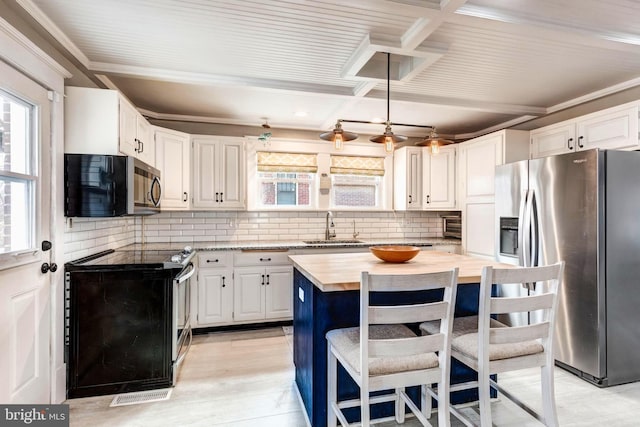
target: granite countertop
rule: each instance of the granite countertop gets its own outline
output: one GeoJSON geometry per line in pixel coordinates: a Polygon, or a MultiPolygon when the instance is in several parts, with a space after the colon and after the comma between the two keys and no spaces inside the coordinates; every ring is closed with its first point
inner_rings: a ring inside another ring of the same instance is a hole
{"type": "Polygon", "coordinates": [[[366,247],[381,245],[400,245],[423,246],[452,245],[461,245],[460,239],[444,238],[423,238],[413,239],[397,238],[375,239],[371,239],[356,239],[360,242],[340,242],[348,239],[332,239],[338,242],[329,243],[319,242],[310,244],[302,241],[263,241],[211,242],[157,243],[135,244],[129,245],[118,249],[141,250],[181,250],[186,246],[190,246],[194,249],[200,251],[243,250],[267,250],[290,249],[306,249],[339,248],[366,247]]]}

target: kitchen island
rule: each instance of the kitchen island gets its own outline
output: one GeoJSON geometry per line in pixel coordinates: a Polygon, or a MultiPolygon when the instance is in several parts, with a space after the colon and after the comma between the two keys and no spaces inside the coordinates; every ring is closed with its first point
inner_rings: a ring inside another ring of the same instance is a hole
{"type": "MultiPolygon", "coordinates": [[[[513,268],[513,266],[478,258],[435,251],[422,251],[413,259],[405,263],[395,264],[382,262],[370,253],[299,255],[290,256],[294,266],[294,361],[296,372],[296,384],[310,424],[315,427],[326,426],[326,394],[327,380],[326,376],[327,350],[325,335],[327,331],[338,328],[357,326],[359,322],[359,289],[360,273],[365,270],[373,273],[396,274],[426,273],[459,268],[459,284],[456,301],[455,315],[459,317],[477,314],[480,280],[482,268],[488,265],[505,268],[513,268]]],[[[338,373],[338,395],[340,400],[359,397],[359,388],[340,366],[338,373]]],[[[475,372],[454,360],[451,371],[453,384],[477,379],[475,372]]],[[[452,394],[452,403],[460,403],[477,399],[477,393],[472,390],[452,394]]],[[[372,417],[392,414],[392,405],[385,407],[372,407],[372,417]]],[[[412,300],[421,299],[426,302],[435,298],[433,291],[410,294],[412,300]]],[[[402,304],[407,295],[384,294],[385,302],[402,304]]],[[[360,410],[356,407],[353,416],[360,410]]],[[[375,295],[371,300],[375,304],[375,295]]]]}

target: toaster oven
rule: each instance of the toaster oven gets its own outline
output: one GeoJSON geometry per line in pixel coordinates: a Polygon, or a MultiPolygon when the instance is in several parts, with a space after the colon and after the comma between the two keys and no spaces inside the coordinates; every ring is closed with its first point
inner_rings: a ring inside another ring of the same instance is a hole
{"type": "Polygon", "coordinates": [[[443,237],[450,237],[454,238],[461,239],[462,230],[461,223],[461,216],[442,216],[443,224],[443,237]]]}

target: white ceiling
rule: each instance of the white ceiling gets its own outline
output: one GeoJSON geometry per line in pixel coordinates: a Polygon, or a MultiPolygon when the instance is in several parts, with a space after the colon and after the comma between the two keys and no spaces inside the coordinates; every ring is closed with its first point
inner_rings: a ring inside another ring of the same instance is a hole
{"type": "MultiPolygon", "coordinates": [[[[509,125],[640,84],[640,2],[632,0],[351,0],[68,0],[15,0],[87,68],[113,87],[117,87],[150,117],[258,126],[267,118],[272,127],[328,131],[337,119],[366,120],[386,117],[386,58],[382,52],[392,52],[391,114],[391,122],[437,126],[439,133],[462,139],[509,125]],[[297,111],[307,111],[307,117],[294,116],[297,111]]],[[[382,125],[345,124],[344,129],[371,134],[381,132],[382,125]]],[[[426,135],[426,129],[395,126],[393,131],[411,136],[426,135]]]]}

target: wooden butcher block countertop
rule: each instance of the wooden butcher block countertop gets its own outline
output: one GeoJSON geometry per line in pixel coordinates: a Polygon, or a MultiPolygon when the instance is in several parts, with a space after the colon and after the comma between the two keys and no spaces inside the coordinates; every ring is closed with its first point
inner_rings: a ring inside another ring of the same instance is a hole
{"type": "Polygon", "coordinates": [[[459,271],[458,284],[480,283],[482,268],[489,265],[498,268],[515,268],[515,266],[479,258],[436,251],[421,251],[416,257],[409,261],[402,263],[389,263],[381,261],[371,253],[349,253],[298,255],[289,256],[295,267],[319,289],[324,292],[355,290],[359,289],[360,276],[362,271],[368,271],[372,273],[393,274],[403,274],[426,273],[447,270],[458,267],[459,271]]]}

